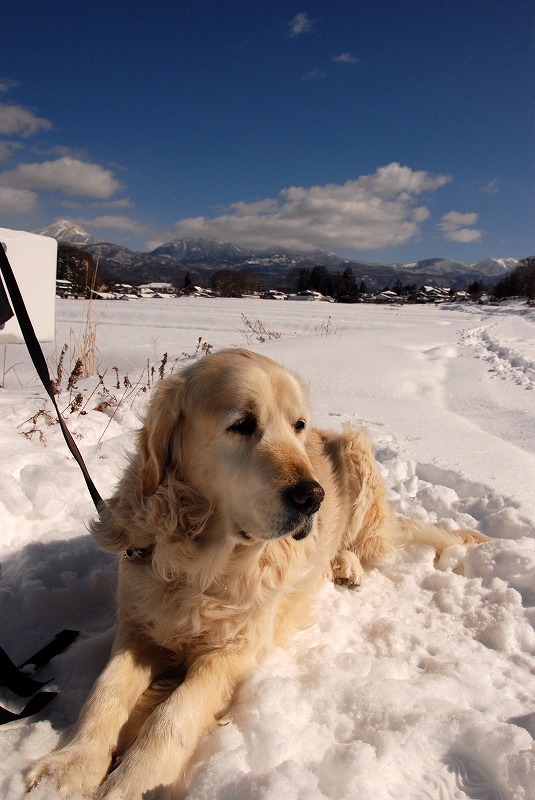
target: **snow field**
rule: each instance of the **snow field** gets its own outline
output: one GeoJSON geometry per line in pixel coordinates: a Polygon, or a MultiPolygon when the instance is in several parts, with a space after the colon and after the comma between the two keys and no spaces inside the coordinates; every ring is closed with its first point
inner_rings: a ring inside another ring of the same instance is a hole
{"type": "MultiPolygon", "coordinates": [[[[492,798],[528,800],[535,791],[535,440],[535,404],[532,389],[535,372],[535,312],[522,308],[398,308],[236,300],[184,300],[94,304],[98,354],[107,387],[113,388],[114,366],[136,386],[148,359],[157,368],[165,351],[169,369],[194,351],[199,337],[214,346],[249,346],[282,362],[309,381],[315,425],[338,429],[347,423],[369,426],[376,443],[376,453],[392,500],[403,514],[447,526],[475,526],[495,539],[467,553],[463,547],[448,548],[436,566],[431,548],[413,545],[395,559],[376,564],[358,592],[326,584],[318,601],[316,624],[299,635],[290,650],[277,650],[245,681],[227,718],[201,742],[190,779],[176,796],[189,800],[347,800],[492,798]],[[242,313],[282,335],[264,342],[246,341],[242,313]]],[[[22,772],[32,760],[53,748],[72,721],[107,657],[112,640],[115,558],[95,548],[83,524],[94,512],[82,476],[66,448],[59,429],[39,415],[31,440],[22,435],[39,409],[51,410],[22,349],[18,346],[0,398],[0,464],[1,644],[18,663],[66,627],[82,631],[78,641],[38,674],[60,693],[39,717],[1,727],[0,796],[6,800],[25,797],[22,772]]],[[[65,413],[100,493],[111,494],[149,396],[139,388],[118,406],[95,412],[92,399],[84,415],[65,413]]],[[[59,301],[57,310],[57,349],[83,324],[82,302],[59,301]]],[[[45,782],[30,795],[39,800],[58,796],[45,782]]],[[[3,691],[2,704],[16,709],[25,704],[3,691]]],[[[79,381],[80,392],[89,398],[95,381],[79,381]]]]}

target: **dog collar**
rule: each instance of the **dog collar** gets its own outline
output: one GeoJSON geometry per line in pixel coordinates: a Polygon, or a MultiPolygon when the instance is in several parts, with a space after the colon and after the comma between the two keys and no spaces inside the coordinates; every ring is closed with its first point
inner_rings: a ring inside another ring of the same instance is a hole
{"type": "Polygon", "coordinates": [[[131,562],[138,560],[148,562],[151,560],[154,548],[154,544],[149,546],[144,548],[129,547],[124,551],[124,555],[127,560],[131,562]]]}

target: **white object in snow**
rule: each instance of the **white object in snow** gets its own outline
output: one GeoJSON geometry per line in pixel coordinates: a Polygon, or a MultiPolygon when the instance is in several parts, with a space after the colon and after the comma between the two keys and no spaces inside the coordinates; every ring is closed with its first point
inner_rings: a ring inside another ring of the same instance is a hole
{"type": "MultiPolygon", "coordinates": [[[[0,228],[0,242],[4,248],[16,279],[37,337],[42,342],[55,340],[55,288],[57,257],[57,241],[52,238],[23,231],[17,231],[0,228]]],[[[23,343],[24,339],[16,317],[11,317],[0,330],[0,344],[23,343]]]]}

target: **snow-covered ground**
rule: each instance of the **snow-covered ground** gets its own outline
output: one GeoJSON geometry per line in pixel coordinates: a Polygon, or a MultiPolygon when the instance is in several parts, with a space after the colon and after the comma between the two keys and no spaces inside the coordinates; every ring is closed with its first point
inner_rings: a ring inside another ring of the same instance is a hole
{"type": "MultiPolygon", "coordinates": [[[[503,307],[397,307],[185,298],[94,303],[92,311],[102,384],[91,378],[77,382],[83,405],[71,414],[65,376],[60,404],[102,496],[112,493],[153,383],[167,352],[166,374],[204,346],[248,346],[282,362],[309,382],[316,425],[338,429],[347,421],[370,427],[391,497],[403,513],[442,524],[475,526],[495,539],[465,554],[455,549],[435,569],[431,550],[414,546],[398,559],[373,569],[360,591],[324,585],[315,626],[299,635],[290,651],[276,651],[242,686],[226,723],[208,734],[198,750],[198,765],[181,796],[191,800],[401,800],[482,798],[527,800],[535,795],[535,311],[520,304],[503,307]],[[261,341],[250,331],[258,319],[270,334],[261,341]]],[[[18,664],[66,627],[82,631],[76,643],[37,674],[60,694],[38,717],[0,727],[0,796],[6,800],[25,797],[21,772],[32,760],[53,748],[72,720],[107,657],[112,637],[115,558],[98,550],[84,530],[94,511],[81,474],[69,453],[22,345],[7,346],[4,389],[0,389],[0,550],[2,561],[0,643],[18,664]]],[[[63,343],[67,343],[66,367],[84,330],[84,302],[57,301],[57,343],[45,345],[53,371],[63,343]]],[[[32,793],[36,800],[57,797],[51,787],[42,784],[32,793]]],[[[4,690],[0,703],[17,710],[25,704],[4,690]]]]}

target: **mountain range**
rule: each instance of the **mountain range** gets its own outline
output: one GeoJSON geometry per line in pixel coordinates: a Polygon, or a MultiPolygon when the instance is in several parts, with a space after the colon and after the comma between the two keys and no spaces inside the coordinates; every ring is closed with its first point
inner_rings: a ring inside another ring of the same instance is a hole
{"type": "Polygon", "coordinates": [[[451,286],[455,288],[465,288],[475,279],[491,285],[519,263],[514,258],[489,258],[470,264],[439,257],[406,263],[380,263],[350,260],[322,250],[302,251],[281,247],[262,249],[246,248],[234,243],[198,238],[184,238],[166,243],[148,252],[134,251],[120,245],[97,240],[78,225],[68,220],[58,220],[49,226],[39,229],[36,233],[54,238],[61,243],[74,245],[90,253],[101,268],[117,280],[124,283],[171,282],[178,286],[182,284],[185,275],[188,271],[193,282],[206,284],[209,274],[219,269],[248,269],[262,277],[265,288],[283,287],[289,270],[323,265],[331,272],[339,272],[351,267],[358,282],[365,281],[371,289],[379,289],[396,282],[451,286]]]}

